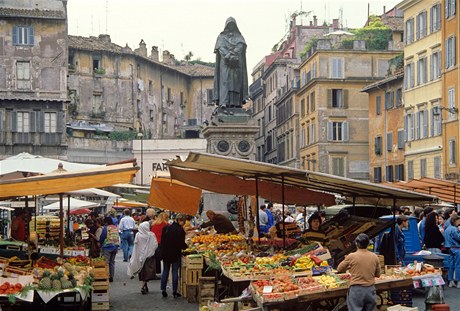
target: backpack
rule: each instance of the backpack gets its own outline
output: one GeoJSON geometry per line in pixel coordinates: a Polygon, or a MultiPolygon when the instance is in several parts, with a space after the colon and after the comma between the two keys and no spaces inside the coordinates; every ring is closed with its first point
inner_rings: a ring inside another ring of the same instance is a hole
{"type": "Polygon", "coordinates": [[[107,226],[106,238],[105,239],[103,245],[109,245],[111,244],[115,245],[119,245],[119,232],[117,227],[113,225],[108,225],[110,226],[107,226]]]}

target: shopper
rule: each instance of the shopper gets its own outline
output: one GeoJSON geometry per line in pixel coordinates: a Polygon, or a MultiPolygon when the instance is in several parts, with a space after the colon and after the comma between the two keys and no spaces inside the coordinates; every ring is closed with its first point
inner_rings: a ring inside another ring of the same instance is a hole
{"type": "Polygon", "coordinates": [[[422,220],[418,223],[418,228],[421,241],[421,245],[424,245],[425,243],[425,230],[426,216],[433,211],[433,208],[429,206],[427,207],[425,207],[423,211],[423,216],[422,220]]]}
{"type": "Polygon", "coordinates": [[[403,230],[403,229],[408,228],[409,224],[408,223],[408,217],[404,215],[400,215],[397,219],[397,224],[395,227],[395,237],[396,255],[396,259],[397,263],[402,265],[404,261],[405,253],[406,255],[405,244],[405,236],[403,230]]]}
{"type": "Polygon", "coordinates": [[[133,252],[134,240],[134,234],[133,230],[135,229],[135,223],[134,219],[130,215],[130,209],[126,209],[122,212],[125,216],[121,219],[119,223],[119,227],[121,242],[121,247],[123,251],[123,261],[127,263],[133,252]]]}
{"type": "Polygon", "coordinates": [[[346,256],[337,268],[338,273],[342,273],[348,270],[351,274],[350,285],[347,297],[347,305],[349,311],[376,310],[376,300],[375,277],[380,277],[380,265],[377,255],[367,250],[369,243],[369,239],[367,235],[362,233],[356,237],[355,242],[357,249],[357,251],[346,256]]]}
{"type": "Polygon", "coordinates": [[[268,216],[266,212],[266,207],[265,205],[261,205],[258,212],[259,218],[259,233],[262,235],[267,233],[269,228],[268,227],[268,216]]]}
{"type": "Polygon", "coordinates": [[[156,279],[155,262],[155,252],[158,246],[157,240],[154,233],[150,232],[150,226],[149,222],[142,222],[140,225],[134,241],[133,253],[129,263],[127,272],[129,277],[133,278],[135,274],[138,274],[139,280],[143,282],[143,285],[141,289],[141,293],[144,294],[148,293],[148,281],[156,279]]]}
{"type": "Polygon", "coordinates": [[[445,214],[446,216],[446,221],[444,225],[444,230],[446,230],[451,224],[452,223],[451,218],[453,215],[457,215],[457,212],[452,208],[453,209],[448,209],[445,214]]]}
{"type": "MultiPolygon", "coordinates": [[[[162,237],[163,228],[169,225],[169,215],[165,212],[161,212],[153,222],[151,227],[151,231],[155,234],[158,244],[161,245],[162,237]]],[[[161,262],[162,258],[158,257],[156,259],[156,272],[159,273],[161,272],[161,262]]]]}
{"type": "Polygon", "coordinates": [[[432,253],[437,254],[441,253],[441,249],[445,239],[438,226],[439,218],[438,214],[433,211],[427,215],[425,225],[425,245],[428,251],[432,253]]]}
{"type": "Polygon", "coordinates": [[[320,227],[322,223],[319,213],[315,212],[309,217],[308,222],[308,228],[304,233],[302,236],[305,239],[309,241],[315,241],[321,243],[326,243],[327,241],[327,237],[325,233],[320,229],[320,227]]]}
{"type": "Polygon", "coordinates": [[[273,205],[272,203],[268,203],[267,207],[265,211],[267,213],[268,221],[267,227],[268,227],[267,231],[273,226],[275,225],[275,221],[272,209],[273,209],[273,205]]]}
{"type": "Polygon", "coordinates": [[[237,233],[236,229],[235,228],[229,219],[223,215],[215,213],[214,211],[210,210],[209,209],[206,213],[207,217],[208,217],[209,221],[204,223],[200,226],[194,228],[205,228],[213,226],[216,231],[218,234],[233,233],[237,233]]]}
{"type": "Polygon", "coordinates": [[[85,220],[85,224],[87,228],[89,247],[90,245],[89,253],[89,257],[94,258],[100,257],[101,255],[101,246],[99,242],[99,238],[97,238],[101,235],[102,229],[101,223],[99,218],[98,218],[94,220],[90,218],[89,218],[85,220]]]}
{"type": "Polygon", "coordinates": [[[178,273],[181,262],[181,253],[183,249],[187,248],[185,241],[185,233],[183,226],[185,223],[186,219],[185,215],[178,214],[176,218],[175,222],[172,224],[163,228],[161,244],[160,245],[163,262],[163,270],[161,280],[161,289],[163,297],[167,297],[166,287],[168,280],[170,269],[172,276],[172,282],[173,296],[176,298],[182,296],[177,292],[178,288],[178,273]]]}
{"type": "Polygon", "coordinates": [[[455,287],[460,288],[460,232],[458,226],[460,226],[460,217],[456,214],[451,216],[451,225],[446,229],[444,233],[445,239],[445,247],[449,249],[450,257],[451,260],[448,275],[449,287],[455,287]],[[454,283],[457,282],[457,284],[454,283]]]}
{"type": "Polygon", "coordinates": [[[100,244],[102,245],[102,252],[109,266],[109,281],[113,282],[114,275],[115,269],[115,259],[117,252],[119,244],[120,239],[119,234],[117,227],[112,224],[112,217],[106,216],[103,221],[104,226],[100,232],[100,235],[96,234],[100,244]]]}

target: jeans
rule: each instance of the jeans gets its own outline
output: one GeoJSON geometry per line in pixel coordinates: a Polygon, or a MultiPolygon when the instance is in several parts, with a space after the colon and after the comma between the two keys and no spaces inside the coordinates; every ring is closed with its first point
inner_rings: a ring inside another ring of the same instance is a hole
{"type": "Polygon", "coordinates": [[[178,274],[181,262],[180,258],[179,260],[176,261],[171,263],[164,260],[163,261],[163,270],[161,280],[161,290],[164,291],[166,290],[166,286],[168,281],[169,273],[171,267],[172,265],[172,272],[171,270],[172,278],[172,282],[173,292],[176,293],[178,289],[178,274]]]}
{"type": "Polygon", "coordinates": [[[128,261],[131,256],[133,251],[134,241],[134,235],[132,231],[133,230],[124,230],[121,234],[120,239],[121,237],[121,247],[123,251],[123,255],[124,261],[128,261]]]}
{"type": "Polygon", "coordinates": [[[448,273],[448,280],[450,281],[454,280],[455,281],[460,281],[460,248],[450,248],[450,251],[451,261],[448,273]]]}
{"type": "Polygon", "coordinates": [[[114,276],[114,272],[115,258],[117,253],[117,249],[113,249],[113,250],[102,249],[103,254],[106,259],[107,264],[108,262],[109,268],[109,275],[112,280],[114,276]]]}
{"type": "Polygon", "coordinates": [[[347,305],[349,311],[376,311],[376,291],[375,286],[364,286],[354,285],[349,287],[347,298],[347,305]]]}

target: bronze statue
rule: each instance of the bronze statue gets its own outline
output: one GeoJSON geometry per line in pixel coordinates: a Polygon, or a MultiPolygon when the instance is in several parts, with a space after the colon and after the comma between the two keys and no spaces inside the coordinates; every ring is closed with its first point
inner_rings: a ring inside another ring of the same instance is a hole
{"type": "Polygon", "coordinates": [[[248,80],[246,64],[246,43],[237,26],[234,18],[229,17],[226,22],[225,29],[218,36],[214,51],[216,54],[216,60],[214,80],[213,100],[219,107],[226,108],[236,107],[240,109],[248,97],[248,80]]]}

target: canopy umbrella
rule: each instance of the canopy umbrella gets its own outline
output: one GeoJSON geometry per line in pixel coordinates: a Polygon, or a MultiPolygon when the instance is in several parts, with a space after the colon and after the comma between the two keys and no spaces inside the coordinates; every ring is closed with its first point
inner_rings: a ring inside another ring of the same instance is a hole
{"type": "MultiPolygon", "coordinates": [[[[91,208],[99,206],[99,205],[100,204],[87,201],[71,198],[70,199],[70,200],[66,200],[62,203],[64,208],[69,208],[70,206],[70,211],[71,211],[83,208],[91,208]]],[[[58,201],[47,205],[42,208],[45,210],[56,210],[60,208],[60,202],[58,201]]]]}
{"type": "Polygon", "coordinates": [[[163,209],[186,214],[189,215],[196,215],[199,207],[202,190],[178,181],[165,178],[152,178],[150,193],[147,201],[150,206],[155,206],[163,209]]]}
{"type": "Polygon", "coordinates": [[[71,211],[70,214],[73,215],[79,215],[90,214],[91,212],[91,210],[87,208],[79,208],[81,209],[76,209],[71,211]]]}

